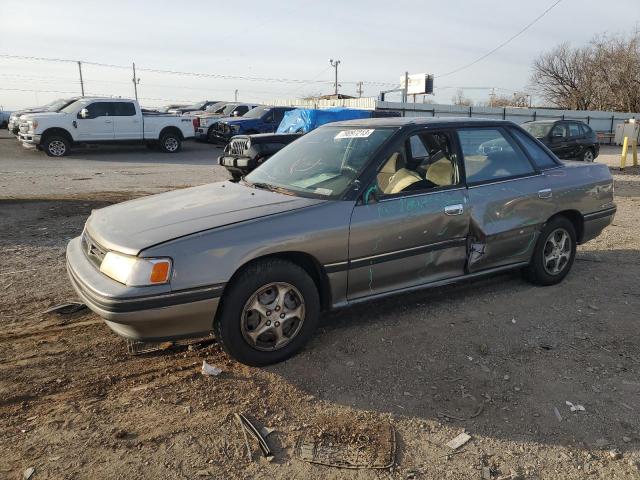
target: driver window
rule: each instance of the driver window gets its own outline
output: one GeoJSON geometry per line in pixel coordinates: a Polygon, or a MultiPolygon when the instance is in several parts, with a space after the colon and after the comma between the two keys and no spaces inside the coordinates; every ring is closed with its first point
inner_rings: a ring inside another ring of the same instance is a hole
{"type": "Polygon", "coordinates": [[[88,105],[87,106],[88,115],[87,119],[93,119],[106,116],[112,116],[112,102],[95,102],[88,105]]]}
{"type": "Polygon", "coordinates": [[[564,138],[568,137],[566,125],[560,124],[554,127],[552,131],[552,137],[559,137],[564,138]]]}
{"type": "Polygon", "coordinates": [[[383,195],[393,195],[407,192],[426,191],[453,186],[459,184],[459,172],[450,137],[446,133],[438,132],[425,132],[412,135],[387,157],[378,172],[376,182],[376,190],[383,195]]]}

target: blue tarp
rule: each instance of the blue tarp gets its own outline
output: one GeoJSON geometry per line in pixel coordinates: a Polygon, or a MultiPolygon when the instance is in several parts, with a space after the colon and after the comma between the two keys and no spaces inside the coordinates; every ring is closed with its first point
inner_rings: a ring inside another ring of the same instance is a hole
{"type": "Polygon", "coordinates": [[[369,110],[348,109],[344,108],[336,107],[328,109],[295,109],[286,112],[277,130],[277,133],[292,133],[301,132],[306,133],[318,127],[327,123],[339,121],[366,118],[370,118],[373,112],[369,110]]]}

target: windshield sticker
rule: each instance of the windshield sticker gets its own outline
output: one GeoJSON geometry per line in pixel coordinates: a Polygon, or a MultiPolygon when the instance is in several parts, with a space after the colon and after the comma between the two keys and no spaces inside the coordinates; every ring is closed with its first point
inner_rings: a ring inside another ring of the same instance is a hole
{"type": "Polygon", "coordinates": [[[344,130],[339,132],[333,139],[356,138],[366,138],[370,136],[374,131],[374,129],[353,129],[349,130],[344,130]]]}
{"type": "Polygon", "coordinates": [[[315,193],[322,195],[328,196],[332,194],[332,190],[331,189],[321,188],[316,188],[315,191],[315,193]]]}

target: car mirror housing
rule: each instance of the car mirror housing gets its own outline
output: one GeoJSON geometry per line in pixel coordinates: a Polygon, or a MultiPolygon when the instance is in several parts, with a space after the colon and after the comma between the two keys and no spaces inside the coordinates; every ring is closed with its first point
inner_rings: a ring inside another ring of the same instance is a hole
{"type": "Polygon", "coordinates": [[[81,118],[85,119],[89,117],[89,113],[87,108],[82,108],[84,109],[81,109],[78,115],[79,118],[81,118]]]}

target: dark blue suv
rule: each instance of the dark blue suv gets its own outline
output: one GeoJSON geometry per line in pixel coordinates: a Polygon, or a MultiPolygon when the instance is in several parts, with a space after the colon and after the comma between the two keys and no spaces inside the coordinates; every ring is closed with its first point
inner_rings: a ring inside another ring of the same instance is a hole
{"type": "Polygon", "coordinates": [[[281,107],[259,106],[251,110],[241,117],[230,117],[219,120],[213,127],[213,139],[226,144],[234,135],[245,134],[272,133],[276,131],[286,112],[296,107],[281,107]]]}

